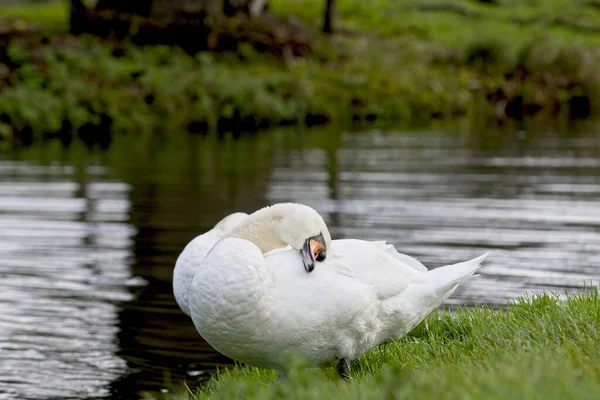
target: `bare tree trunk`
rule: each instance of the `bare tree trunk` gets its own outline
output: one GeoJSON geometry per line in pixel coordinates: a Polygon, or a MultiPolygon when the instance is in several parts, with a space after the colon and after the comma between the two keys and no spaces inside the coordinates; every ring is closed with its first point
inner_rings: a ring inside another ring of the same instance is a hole
{"type": "Polygon", "coordinates": [[[152,18],[159,20],[171,20],[176,19],[178,15],[186,14],[190,15],[193,14],[197,15],[202,14],[209,16],[217,17],[223,15],[227,0],[151,0],[151,8],[150,13],[152,18]]]}
{"type": "Polygon", "coordinates": [[[81,0],[70,0],[71,7],[70,10],[70,21],[69,19],[70,27],[70,32],[74,34],[79,34],[84,32],[85,21],[84,20],[84,16],[87,10],[86,6],[82,2],[81,0]]]}
{"type": "Polygon", "coordinates": [[[334,33],[334,27],[336,11],[336,0],[326,0],[326,9],[325,13],[323,31],[329,34],[334,33]]]}
{"type": "Polygon", "coordinates": [[[101,9],[112,10],[118,13],[134,14],[138,15],[149,18],[153,0],[98,0],[96,5],[96,9],[101,9]]]}

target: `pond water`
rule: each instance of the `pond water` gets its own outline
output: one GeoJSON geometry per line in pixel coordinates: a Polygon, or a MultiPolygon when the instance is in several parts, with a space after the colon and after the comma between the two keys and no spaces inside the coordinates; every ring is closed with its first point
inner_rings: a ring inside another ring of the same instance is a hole
{"type": "Polygon", "coordinates": [[[171,279],[175,259],[186,243],[232,211],[251,211],[273,202],[294,201],[309,204],[322,213],[335,238],[387,239],[403,252],[415,256],[431,268],[477,256],[487,250],[493,251],[478,277],[464,284],[446,304],[498,304],[532,290],[575,291],[600,279],[600,126],[584,125],[563,135],[551,131],[532,133],[494,129],[474,131],[465,126],[398,131],[340,132],[333,130],[286,130],[250,135],[235,139],[180,135],[153,138],[119,137],[105,150],[74,143],[68,147],[52,142],[18,150],[0,151],[0,399],[91,398],[133,399],[145,390],[153,391],[206,379],[217,366],[230,363],[202,341],[190,321],[178,308],[172,296],[171,279]]]}

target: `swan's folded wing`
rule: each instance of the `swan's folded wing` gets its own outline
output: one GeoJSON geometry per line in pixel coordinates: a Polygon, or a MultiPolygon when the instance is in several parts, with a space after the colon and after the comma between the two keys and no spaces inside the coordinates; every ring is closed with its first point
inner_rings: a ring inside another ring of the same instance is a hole
{"type": "Polygon", "coordinates": [[[343,275],[349,276],[363,284],[372,286],[376,292],[379,299],[383,299],[400,294],[407,288],[410,283],[421,278],[426,268],[412,257],[403,256],[394,249],[394,253],[390,254],[389,246],[383,242],[372,242],[359,240],[348,239],[333,241],[332,248],[322,267],[330,268],[343,275]]]}
{"type": "Polygon", "coordinates": [[[266,257],[271,254],[273,254],[279,252],[293,250],[293,248],[292,247],[288,245],[288,246],[280,248],[276,248],[264,253],[264,257],[266,257]]]}
{"type": "Polygon", "coordinates": [[[248,214],[240,213],[234,213],[224,218],[216,224],[214,228],[207,232],[194,238],[184,249],[178,258],[174,269],[173,280],[173,288],[176,300],[181,309],[188,315],[190,315],[188,302],[190,293],[190,287],[197,270],[206,256],[217,242],[221,239],[232,229],[244,220],[248,214]]]}
{"type": "Polygon", "coordinates": [[[423,264],[416,259],[412,257],[405,254],[399,253],[397,249],[393,245],[388,243],[384,241],[374,241],[372,243],[381,248],[393,257],[420,272],[427,272],[428,270],[423,264]]]}

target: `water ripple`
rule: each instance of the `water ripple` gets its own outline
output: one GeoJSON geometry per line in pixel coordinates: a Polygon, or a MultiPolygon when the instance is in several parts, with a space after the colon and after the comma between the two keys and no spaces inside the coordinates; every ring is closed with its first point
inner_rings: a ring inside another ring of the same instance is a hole
{"type": "Polygon", "coordinates": [[[119,349],[117,341],[117,302],[131,301],[132,296],[125,283],[131,277],[129,266],[131,239],[136,230],[127,223],[129,208],[129,186],[119,182],[93,181],[102,178],[102,168],[91,169],[82,182],[72,182],[74,168],[55,165],[45,166],[0,162],[0,394],[0,398],[14,399],[106,397],[110,395],[109,383],[124,374],[126,362],[116,355],[119,349]],[[49,181],[48,174],[55,180],[49,181]]]}

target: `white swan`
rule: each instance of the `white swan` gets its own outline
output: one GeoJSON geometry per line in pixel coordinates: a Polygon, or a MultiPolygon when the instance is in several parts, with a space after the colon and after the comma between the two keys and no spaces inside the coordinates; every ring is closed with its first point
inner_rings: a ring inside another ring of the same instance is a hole
{"type": "Polygon", "coordinates": [[[242,213],[233,213],[219,221],[214,228],[207,232],[194,238],[184,249],[177,259],[173,274],[173,289],[176,300],[179,306],[185,314],[190,315],[189,306],[189,292],[191,284],[195,274],[201,263],[212,247],[226,234],[243,220],[248,217],[248,214],[242,213]]]}
{"type": "Polygon", "coordinates": [[[402,337],[415,326],[455,290],[457,286],[476,271],[487,254],[469,261],[429,271],[415,259],[397,252],[394,247],[385,243],[356,240],[331,240],[327,228],[320,215],[310,207],[287,203],[261,209],[248,217],[215,245],[194,277],[190,299],[191,318],[202,337],[218,351],[231,358],[252,365],[274,369],[280,373],[286,371],[282,355],[292,352],[302,355],[316,367],[337,360],[339,373],[346,378],[350,361],[385,341],[402,337]],[[270,251],[289,245],[294,249],[270,251]],[[311,267],[317,257],[324,260],[311,267]]]}

